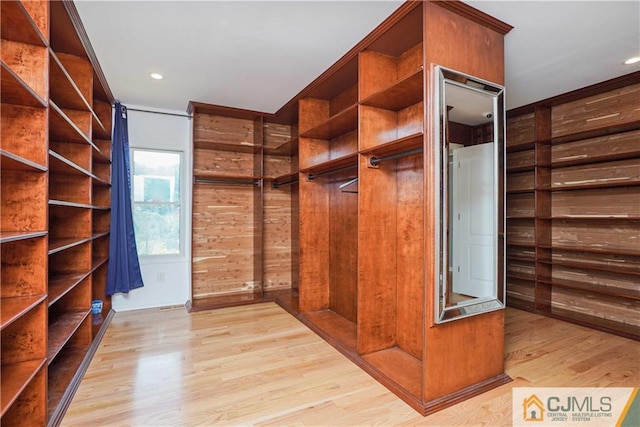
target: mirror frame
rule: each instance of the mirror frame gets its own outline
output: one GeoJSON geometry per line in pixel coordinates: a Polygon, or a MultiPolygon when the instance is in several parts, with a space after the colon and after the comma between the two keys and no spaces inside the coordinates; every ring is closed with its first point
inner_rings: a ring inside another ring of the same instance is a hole
{"type": "Polygon", "coordinates": [[[506,300],[506,275],[504,259],[506,251],[505,230],[505,129],[506,118],[504,86],[500,85],[457,71],[437,65],[434,68],[435,108],[435,121],[436,161],[433,177],[439,188],[435,195],[435,225],[436,229],[435,262],[435,323],[439,324],[489,312],[504,309],[506,300]],[[447,269],[449,253],[447,235],[448,213],[448,204],[442,201],[448,200],[448,148],[446,139],[447,125],[445,118],[447,111],[445,88],[447,84],[453,85],[492,97],[493,106],[494,178],[494,201],[496,210],[494,241],[495,254],[494,263],[494,291],[492,296],[471,298],[451,306],[446,306],[448,287],[448,273],[447,269]]]}

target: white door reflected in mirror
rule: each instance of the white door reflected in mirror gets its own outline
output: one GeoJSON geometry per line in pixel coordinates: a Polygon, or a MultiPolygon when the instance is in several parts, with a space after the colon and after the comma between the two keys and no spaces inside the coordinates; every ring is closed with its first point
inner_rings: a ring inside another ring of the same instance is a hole
{"type": "Polygon", "coordinates": [[[436,324],[504,308],[504,194],[504,87],[441,67],[436,67],[438,93],[436,101],[439,111],[436,127],[440,149],[436,179],[440,181],[440,191],[437,198],[438,212],[439,241],[437,251],[436,324]]]}

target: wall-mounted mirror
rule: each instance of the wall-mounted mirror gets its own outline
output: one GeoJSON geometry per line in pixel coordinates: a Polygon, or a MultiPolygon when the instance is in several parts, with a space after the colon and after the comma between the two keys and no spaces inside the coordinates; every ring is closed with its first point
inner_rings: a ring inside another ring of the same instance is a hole
{"type": "Polygon", "coordinates": [[[438,109],[436,128],[440,148],[436,178],[440,184],[440,190],[436,200],[438,232],[436,292],[436,324],[504,308],[505,281],[504,260],[505,247],[504,234],[504,90],[502,86],[442,67],[435,67],[437,93],[436,102],[438,109]]]}

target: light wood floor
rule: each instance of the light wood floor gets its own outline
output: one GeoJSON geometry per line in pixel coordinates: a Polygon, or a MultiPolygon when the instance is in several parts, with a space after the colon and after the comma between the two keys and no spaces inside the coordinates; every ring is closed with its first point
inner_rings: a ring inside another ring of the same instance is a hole
{"type": "Polygon", "coordinates": [[[148,310],[116,314],[63,421],[64,426],[100,426],[291,425],[302,426],[419,425],[442,426],[480,425],[490,426],[511,425],[511,389],[515,387],[538,386],[638,386],[640,382],[640,343],[513,309],[507,309],[506,371],[515,381],[427,417],[421,416],[274,303],[189,313],[182,308],[169,310],[148,310]]]}

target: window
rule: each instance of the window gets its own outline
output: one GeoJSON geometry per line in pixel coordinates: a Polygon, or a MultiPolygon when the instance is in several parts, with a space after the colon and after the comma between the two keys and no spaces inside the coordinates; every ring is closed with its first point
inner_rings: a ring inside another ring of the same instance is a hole
{"type": "Polygon", "coordinates": [[[143,256],[168,255],[180,255],[182,251],[181,211],[180,206],[182,152],[138,149],[133,148],[132,153],[132,169],[133,217],[138,255],[143,256]]]}

